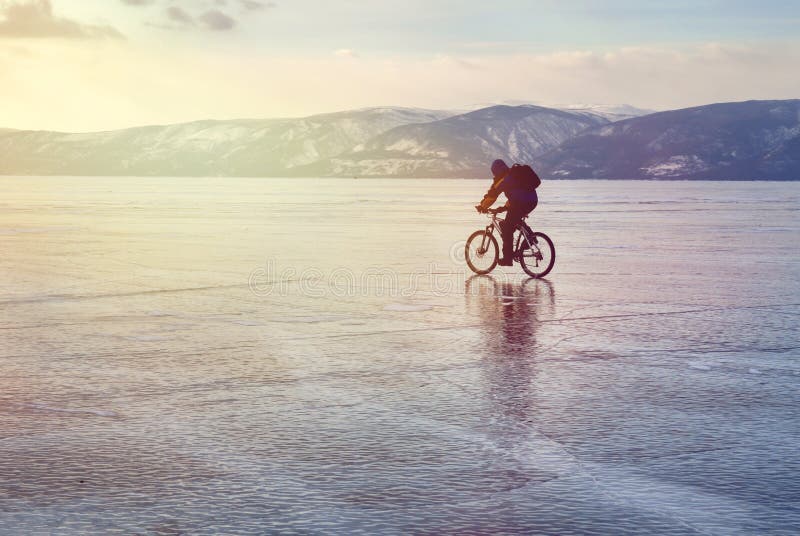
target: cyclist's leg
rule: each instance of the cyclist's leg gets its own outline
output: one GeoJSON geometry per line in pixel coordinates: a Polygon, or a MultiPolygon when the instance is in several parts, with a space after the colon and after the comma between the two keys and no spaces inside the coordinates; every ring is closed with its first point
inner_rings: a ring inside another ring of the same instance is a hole
{"type": "MultiPolygon", "coordinates": [[[[523,218],[528,216],[536,207],[538,203],[538,200],[535,200],[525,204],[523,212],[523,218]]],[[[521,247],[524,249],[528,248],[526,243],[523,239],[521,247]]],[[[521,226],[530,229],[527,225],[525,225],[521,218],[520,222],[521,226]]]]}
{"type": "Polygon", "coordinates": [[[512,204],[509,208],[502,226],[502,257],[505,259],[510,259],[513,255],[513,235],[514,231],[527,213],[524,209],[527,208],[512,204]]]}
{"type": "Polygon", "coordinates": [[[537,196],[534,191],[534,198],[527,205],[526,203],[525,212],[525,216],[527,217],[538,205],[538,196],[537,196]]]}

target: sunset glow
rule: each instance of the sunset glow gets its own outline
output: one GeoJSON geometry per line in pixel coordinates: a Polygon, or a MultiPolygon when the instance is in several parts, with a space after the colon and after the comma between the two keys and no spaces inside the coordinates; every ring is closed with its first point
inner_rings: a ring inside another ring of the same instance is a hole
{"type": "Polygon", "coordinates": [[[743,2],[723,8],[720,2],[672,2],[669,7],[632,1],[594,2],[504,1],[490,5],[477,2],[409,2],[403,10],[393,4],[362,1],[332,3],[315,0],[286,1],[168,2],[160,0],[15,0],[0,2],[0,128],[48,129],[80,132],[211,118],[285,117],[387,104],[455,110],[493,102],[528,102],[544,104],[625,103],[651,109],[665,109],[723,101],[793,98],[800,83],[800,40],[800,19],[792,2],[769,1],[747,7],[743,2]]]}

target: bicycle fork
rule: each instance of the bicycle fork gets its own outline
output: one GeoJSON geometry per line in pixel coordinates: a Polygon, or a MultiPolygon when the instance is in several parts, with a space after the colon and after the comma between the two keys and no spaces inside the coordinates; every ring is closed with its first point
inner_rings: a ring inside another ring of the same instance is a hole
{"type": "Polygon", "coordinates": [[[482,255],[486,253],[488,250],[490,239],[489,239],[492,233],[493,228],[492,225],[486,226],[486,228],[481,240],[480,248],[478,253],[482,255]]]}

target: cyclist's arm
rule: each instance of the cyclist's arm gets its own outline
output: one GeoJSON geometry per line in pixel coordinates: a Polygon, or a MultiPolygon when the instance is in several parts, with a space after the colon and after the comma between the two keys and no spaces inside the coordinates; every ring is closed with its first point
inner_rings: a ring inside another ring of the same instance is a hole
{"type": "Polygon", "coordinates": [[[494,181],[492,185],[483,198],[479,205],[483,210],[490,208],[494,203],[502,192],[502,184],[505,177],[500,177],[494,181]]]}
{"type": "Polygon", "coordinates": [[[487,210],[493,205],[497,198],[497,196],[493,196],[487,193],[483,198],[479,205],[480,210],[487,210]]]}

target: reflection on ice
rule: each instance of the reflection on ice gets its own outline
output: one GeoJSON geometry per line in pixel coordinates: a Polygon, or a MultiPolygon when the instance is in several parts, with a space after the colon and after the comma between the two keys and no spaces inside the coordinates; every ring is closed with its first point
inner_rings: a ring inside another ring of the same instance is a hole
{"type": "Polygon", "coordinates": [[[556,299],[554,283],[546,279],[537,280],[525,278],[520,281],[497,281],[492,275],[468,277],[465,286],[465,300],[468,311],[480,317],[482,321],[481,331],[485,334],[484,348],[487,353],[498,353],[506,356],[523,358],[537,348],[536,333],[543,320],[554,320],[556,299]]]}
{"type": "Polygon", "coordinates": [[[800,530],[798,357],[800,188],[791,184],[557,182],[545,184],[532,222],[553,237],[560,252],[556,268],[547,280],[528,280],[515,267],[474,278],[448,256],[481,223],[469,209],[481,186],[471,181],[307,181],[107,179],[0,179],[0,189],[10,209],[0,215],[0,229],[59,229],[55,232],[0,233],[0,348],[4,385],[0,398],[0,533],[250,534],[254,533],[797,534],[800,530]],[[262,293],[250,285],[251,275],[274,259],[297,275],[262,293]],[[32,180],[48,199],[26,194],[32,180]],[[341,275],[352,275],[352,286],[343,289],[341,275]],[[312,286],[298,276],[316,271],[312,286]],[[394,277],[383,287],[375,273],[394,277]]]}

